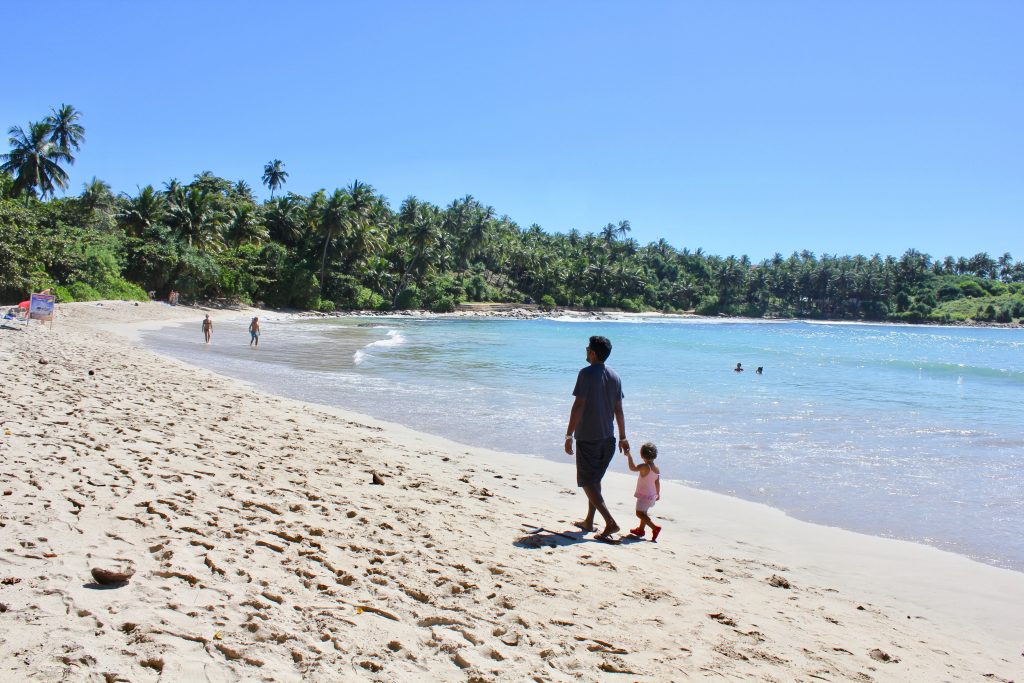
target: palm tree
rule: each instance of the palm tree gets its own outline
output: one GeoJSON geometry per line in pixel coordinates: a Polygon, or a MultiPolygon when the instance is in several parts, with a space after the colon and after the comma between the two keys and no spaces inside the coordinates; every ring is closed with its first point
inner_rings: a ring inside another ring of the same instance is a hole
{"type": "Polygon", "coordinates": [[[250,244],[263,242],[268,236],[266,229],[255,205],[250,203],[239,203],[231,208],[228,217],[227,233],[232,243],[236,246],[246,243],[250,244]]]}
{"type": "Polygon", "coordinates": [[[171,199],[169,210],[169,223],[190,245],[201,251],[218,251],[224,246],[220,229],[220,217],[217,212],[214,199],[215,195],[204,189],[190,188],[186,190],[177,192],[171,199]]]}
{"type": "Polygon", "coordinates": [[[999,271],[1000,279],[1005,282],[1010,282],[1013,268],[1013,258],[1009,252],[1004,252],[1004,254],[996,259],[999,267],[999,271]]]}
{"type": "Polygon", "coordinates": [[[930,258],[927,254],[923,254],[915,249],[911,248],[906,251],[900,259],[898,263],[898,273],[902,281],[912,285],[917,283],[924,278],[930,267],[930,258]]]}
{"type": "Polygon", "coordinates": [[[464,228],[463,234],[462,255],[464,265],[468,265],[469,261],[478,256],[487,240],[494,221],[495,212],[492,206],[479,208],[474,214],[472,222],[464,228]]]}
{"type": "Polygon", "coordinates": [[[624,239],[627,234],[631,231],[631,227],[628,220],[621,220],[615,228],[615,232],[616,236],[620,239],[624,239]]]}
{"type": "MultiPolygon", "coordinates": [[[[352,262],[365,261],[368,257],[381,255],[386,251],[388,240],[391,212],[383,196],[373,194],[371,189],[371,201],[363,219],[350,215],[350,258],[352,262]]],[[[350,209],[357,206],[350,197],[350,209]]]]}
{"type": "Polygon", "coordinates": [[[404,243],[393,252],[401,275],[394,291],[396,298],[404,290],[409,277],[415,277],[416,282],[420,282],[429,265],[429,257],[436,239],[437,227],[441,220],[439,210],[433,204],[420,202],[415,196],[409,196],[402,202],[397,215],[397,231],[404,243]]]}
{"type": "Polygon", "coordinates": [[[123,208],[117,216],[118,221],[122,224],[128,233],[137,237],[141,236],[154,225],[158,223],[163,217],[166,205],[164,197],[154,189],[152,185],[148,185],[139,191],[138,195],[133,198],[129,197],[123,208]]]}
{"type": "Polygon", "coordinates": [[[600,234],[606,245],[611,245],[615,240],[618,233],[617,227],[611,223],[607,223],[601,230],[600,234]]]}
{"type": "Polygon", "coordinates": [[[387,223],[378,221],[364,227],[356,236],[358,241],[357,247],[360,253],[364,258],[373,257],[378,257],[388,252],[388,236],[389,232],[387,223]]]}
{"type": "Polygon", "coordinates": [[[229,194],[230,194],[232,201],[241,201],[253,204],[255,204],[255,198],[250,187],[247,182],[239,179],[231,189],[229,194]]]}
{"type": "Polygon", "coordinates": [[[326,190],[321,188],[310,195],[304,202],[304,209],[302,233],[304,237],[312,237],[320,234],[323,215],[327,200],[326,190]]]}
{"type": "Polygon", "coordinates": [[[671,300],[676,306],[685,310],[691,309],[698,299],[698,284],[695,278],[691,275],[687,273],[682,273],[671,286],[670,293],[671,300]]]}
{"type": "Polygon", "coordinates": [[[83,184],[83,191],[79,198],[83,206],[90,212],[100,209],[108,208],[112,204],[114,200],[110,185],[94,176],[89,182],[83,184]]]}
{"type": "Polygon", "coordinates": [[[189,186],[190,188],[202,190],[224,197],[228,197],[233,189],[232,183],[226,179],[216,176],[212,172],[207,170],[195,175],[193,181],[189,186]]]}
{"type": "Polygon", "coordinates": [[[443,230],[440,230],[436,237],[433,258],[437,269],[443,272],[449,270],[453,255],[453,250],[455,246],[452,236],[443,230]]]}
{"type": "Polygon", "coordinates": [[[399,210],[398,217],[400,225],[407,228],[418,222],[423,204],[414,196],[409,196],[403,202],[399,210]]]}
{"type": "Polygon", "coordinates": [[[376,205],[376,196],[373,187],[355,179],[344,191],[347,197],[348,221],[351,226],[367,222],[370,218],[376,205]]]}
{"type": "Polygon", "coordinates": [[[60,161],[72,162],[71,156],[66,149],[59,146],[50,139],[51,127],[47,122],[31,122],[27,132],[19,126],[13,126],[8,130],[11,152],[0,155],[4,163],[0,165],[0,170],[14,176],[13,191],[26,193],[26,200],[37,188],[42,198],[54,194],[56,188],[66,188],[68,184],[68,175],[59,165],[60,161]]]}
{"type": "Polygon", "coordinates": [[[598,253],[590,262],[587,268],[590,284],[590,291],[597,295],[599,304],[604,304],[607,297],[608,285],[606,275],[610,268],[610,261],[607,253],[603,251],[598,253]]]}
{"type": "Polygon", "coordinates": [[[388,259],[381,256],[374,256],[367,259],[361,273],[360,277],[372,290],[389,298],[394,294],[394,288],[396,281],[395,274],[388,259]]]}
{"type": "Polygon", "coordinates": [[[271,199],[273,199],[275,189],[281,188],[286,181],[289,174],[282,169],[284,165],[282,161],[275,159],[265,165],[262,180],[265,185],[271,190],[271,199]]]}
{"type": "Polygon", "coordinates": [[[980,252],[968,260],[968,270],[979,277],[988,277],[992,279],[996,278],[998,262],[991,258],[987,252],[980,252]]]}
{"type": "Polygon", "coordinates": [[[668,256],[673,250],[671,246],[664,238],[660,238],[654,246],[655,250],[658,254],[664,258],[667,258],[668,256]]]}
{"type": "Polygon", "coordinates": [[[51,115],[44,121],[51,127],[50,140],[67,153],[69,163],[73,164],[74,160],[70,152],[78,150],[85,137],[84,127],[78,122],[82,114],[69,104],[62,104],[59,109],[51,109],[51,115]]]}
{"type": "Polygon", "coordinates": [[[420,281],[429,268],[431,256],[438,238],[439,226],[441,220],[440,213],[435,206],[428,204],[420,206],[412,222],[408,227],[409,241],[412,248],[412,258],[408,268],[420,281]]]}
{"type": "Polygon", "coordinates": [[[265,222],[271,238],[288,246],[294,246],[301,239],[303,232],[303,209],[297,196],[289,194],[275,199],[268,204],[265,216],[265,222]]]}
{"type": "Polygon", "coordinates": [[[734,294],[744,286],[747,272],[742,261],[738,261],[734,256],[730,256],[725,259],[717,261],[715,265],[715,275],[718,282],[720,300],[722,304],[733,303],[734,294]]]}
{"type": "Polygon", "coordinates": [[[375,216],[383,213],[382,202],[370,185],[355,180],[344,191],[344,212],[342,218],[342,233],[346,239],[346,255],[350,263],[363,255],[367,246],[377,252],[376,243],[381,242],[379,232],[375,235],[368,234],[369,228],[373,225],[375,216]]]}
{"type": "Polygon", "coordinates": [[[333,243],[334,238],[344,229],[346,224],[347,196],[345,192],[337,188],[324,205],[320,215],[319,231],[324,237],[320,274],[320,290],[323,291],[325,275],[327,253],[329,248],[333,243]]]}

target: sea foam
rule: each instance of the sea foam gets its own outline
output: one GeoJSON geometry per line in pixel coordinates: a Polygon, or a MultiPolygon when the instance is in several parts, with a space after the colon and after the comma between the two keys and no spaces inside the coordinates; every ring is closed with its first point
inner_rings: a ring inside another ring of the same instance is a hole
{"type": "Polygon", "coordinates": [[[387,338],[375,341],[367,345],[362,349],[356,350],[353,356],[353,362],[357,365],[362,364],[368,357],[372,356],[371,349],[378,348],[391,348],[403,345],[406,341],[406,337],[398,330],[391,329],[387,331],[387,338]]]}

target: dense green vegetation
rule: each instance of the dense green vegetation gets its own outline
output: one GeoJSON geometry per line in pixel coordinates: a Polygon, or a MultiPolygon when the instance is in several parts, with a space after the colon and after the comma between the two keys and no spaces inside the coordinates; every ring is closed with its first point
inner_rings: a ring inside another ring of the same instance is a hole
{"type": "Polygon", "coordinates": [[[662,240],[642,246],[631,238],[628,220],[589,232],[547,233],[538,224],[524,228],[468,195],[441,207],[409,197],[396,209],[369,185],[356,181],[346,187],[305,196],[281,192],[289,177],[280,159],[265,164],[262,178],[272,197],[260,203],[245,180],[233,182],[204,171],[185,184],[175,179],[143,187],[134,195],[113,195],[109,186],[94,177],[77,196],[55,197],[55,189],[68,186],[64,164],[71,164],[85,136],[76,110],[64,104],[43,121],[9,129],[11,151],[0,158],[0,301],[16,301],[31,291],[53,285],[62,301],[145,297],[148,290],[163,298],[173,288],[186,300],[228,299],[317,310],[426,308],[443,312],[466,300],[535,303],[548,306],[616,307],[628,310],[695,311],[702,314],[944,322],[979,321],[1013,322],[1024,318],[1024,266],[1009,255],[935,259],[911,249],[901,256],[817,256],[807,251],[753,263],[746,257],[722,257],[675,247],[662,240]]]}

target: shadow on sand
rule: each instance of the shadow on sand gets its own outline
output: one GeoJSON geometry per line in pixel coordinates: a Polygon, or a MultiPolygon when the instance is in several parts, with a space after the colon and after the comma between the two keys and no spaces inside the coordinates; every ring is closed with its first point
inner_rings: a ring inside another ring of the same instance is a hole
{"type": "Polygon", "coordinates": [[[85,583],[82,587],[88,589],[101,591],[118,589],[128,585],[129,581],[121,581],[116,583],[102,584],[94,582],[85,583]]]}
{"type": "Polygon", "coordinates": [[[627,535],[615,537],[613,541],[604,540],[579,530],[572,530],[564,532],[552,531],[542,527],[527,524],[523,526],[529,531],[512,543],[515,547],[529,549],[563,547],[587,542],[620,545],[626,545],[642,541],[643,539],[627,535]]]}

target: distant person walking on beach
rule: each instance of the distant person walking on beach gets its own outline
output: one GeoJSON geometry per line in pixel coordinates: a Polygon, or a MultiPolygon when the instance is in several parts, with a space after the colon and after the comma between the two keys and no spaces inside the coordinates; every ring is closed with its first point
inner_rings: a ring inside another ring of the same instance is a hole
{"type": "Polygon", "coordinates": [[[618,424],[619,450],[628,451],[629,445],[625,431],[622,404],[623,395],[620,377],[604,363],[612,351],[611,341],[602,336],[591,336],[586,351],[588,365],[579,371],[573,394],[575,398],[570,414],[565,441],[565,453],[573,455],[573,438],[576,442],[577,485],[583,488],[588,500],[588,508],[585,520],[573,524],[585,531],[593,531],[595,514],[599,511],[606,525],[597,538],[610,541],[612,535],[620,530],[607,507],[601,493],[601,482],[615,452],[613,421],[618,424]]]}
{"type": "Polygon", "coordinates": [[[258,317],[253,317],[249,327],[249,332],[251,336],[250,345],[258,347],[260,332],[260,327],[258,317]]]}
{"type": "Polygon", "coordinates": [[[204,334],[206,343],[210,343],[211,339],[212,331],[212,321],[207,313],[202,323],[202,330],[204,334]]]}
{"type": "Polygon", "coordinates": [[[654,524],[649,515],[649,511],[660,498],[660,469],[653,463],[657,456],[657,448],[653,443],[647,442],[641,447],[640,454],[643,461],[640,465],[634,464],[630,450],[625,451],[630,471],[639,472],[635,494],[636,500],[636,514],[640,521],[640,526],[629,531],[631,535],[643,538],[645,534],[645,527],[650,526],[652,533],[651,541],[656,541],[661,531],[661,527],[654,524]]]}

